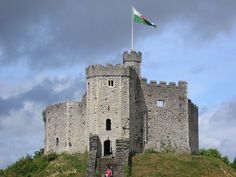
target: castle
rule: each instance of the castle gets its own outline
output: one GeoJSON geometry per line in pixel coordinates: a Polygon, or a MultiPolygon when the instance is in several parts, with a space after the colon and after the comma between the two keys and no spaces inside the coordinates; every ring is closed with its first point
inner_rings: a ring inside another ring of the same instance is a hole
{"type": "Polygon", "coordinates": [[[142,152],[146,149],[151,149],[161,152],[169,151],[179,153],[197,153],[199,148],[198,135],[198,108],[188,99],[187,82],[181,80],[177,84],[173,82],[167,83],[162,81],[158,83],[154,81],[147,82],[147,79],[141,77],[141,66],[142,56],[141,52],[132,51],[123,53],[123,64],[102,66],[103,65],[91,65],[86,68],[87,86],[87,91],[82,98],[81,102],[66,102],[47,106],[43,113],[45,125],[45,153],[52,152],[60,153],[65,151],[69,153],[91,151],[93,146],[92,142],[95,135],[99,141],[96,148],[100,148],[100,156],[114,155],[119,151],[121,140],[125,140],[128,144],[128,152],[142,152]]]}

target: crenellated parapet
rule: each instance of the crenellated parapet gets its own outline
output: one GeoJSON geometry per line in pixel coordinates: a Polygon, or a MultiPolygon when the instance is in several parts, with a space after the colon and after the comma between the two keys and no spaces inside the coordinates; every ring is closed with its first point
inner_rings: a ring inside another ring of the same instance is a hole
{"type": "Polygon", "coordinates": [[[130,53],[127,51],[126,50],[123,54],[123,63],[128,62],[134,62],[141,63],[142,59],[142,53],[141,52],[131,51],[130,53]]]}
{"type": "Polygon", "coordinates": [[[64,108],[62,107],[66,108],[69,108],[73,106],[74,107],[80,107],[84,106],[85,103],[83,102],[58,102],[60,103],[52,104],[48,105],[45,109],[44,111],[55,109],[64,108]]]}
{"type": "Polygon", "coordinates": [[[151,81],[148,83],[146,78],[142,78],[141,80],[142,84],[152,87],[165,88],[171,88],[182,89],[186,89],[187,91],[187,82],[185,81],[179,81],[177,85],[175,82],[170,82],[168,83],[164,81],[160,81],[158,84],[157,81],[153,80],[149,80],[151,81]]]}
{"type": "Polygon", "coordinates": [[[91,65],[86,68],[86,76],[87,78],[96,77],[111,77],[109,76],[118,77],[131,77],[132,73],[131,68],[127,67],[129,68],[123,67],[125,66],[120,64],[114,65],[109,64],[105,66],[101,65],[91,65]]]}

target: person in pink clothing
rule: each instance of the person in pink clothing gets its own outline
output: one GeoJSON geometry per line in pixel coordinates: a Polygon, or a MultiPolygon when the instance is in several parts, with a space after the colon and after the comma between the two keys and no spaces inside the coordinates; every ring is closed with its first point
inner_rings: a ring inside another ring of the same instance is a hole
{"type": "Polygon", "coordinates": [[[109,168],[108,167],[105,171],[105,177],[112,177],[112,170],[109,168]]]}

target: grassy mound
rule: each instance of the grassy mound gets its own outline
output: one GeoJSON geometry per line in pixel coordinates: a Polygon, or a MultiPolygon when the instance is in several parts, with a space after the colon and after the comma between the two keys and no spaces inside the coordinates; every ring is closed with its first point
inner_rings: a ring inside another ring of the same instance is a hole
{"type": "Polygon", "coordinates": [[[232,168],[221,160],[213,157],[209,157],[196,155],[184,155],[170,154],[148,153],[138,154],[133,157],[132,177],[236,177],[236,170],[232,168]]]}
{"type": "Polygon", "coordinates": [[[34,157],[28,156],[25,157],[19,160],[15,163],[4,170],[0,170],[0,176],[3,177],[66,177],[84,177],[86,176],[87,160],[87,154],[63,154],[59,155],[53,154],[47,155],[43,155],[43,152],[37,152],[34,157]]]}
{"type": "MultiPolygon", "coordinates": [[[[125,169],[127,176],[138,177],[236,177],[236,170],[231,167],[229,163],[223,159],[219,159],[218,155],[217,157],[212,157],[201,155],[194,155],[166,154],[162,154],[150,151],[145,153],[135,155],[133,158],[133,166],[131,171],[131,175],[127,175],[130,172],[129,168],[125,169]]],[[[0,177],[76,177],[86,177],[87,159],[87,154],[81,154],[77,153],[73,154],[66,154],[56,155],[58,154],[43,155],[43,151],[37,151],[34,156],[27,156],[19,160],[15,163],[4,170],[0,170],[0,177]]]]}

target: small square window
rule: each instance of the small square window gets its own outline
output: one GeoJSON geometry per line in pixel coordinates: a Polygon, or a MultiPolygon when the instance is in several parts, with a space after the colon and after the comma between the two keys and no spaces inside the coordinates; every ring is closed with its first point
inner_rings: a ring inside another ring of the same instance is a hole
{"type": "Polygon", "coordinates": [[[108,80],[108,86],[113,86],[114,82],[113,80],[108,80]]]}
{"type": "Polygon", "coordinates": [[[164,107],[165,105],[165,104],[164,100],[157,100],[156,103],[157,107],[164,107]]]}

